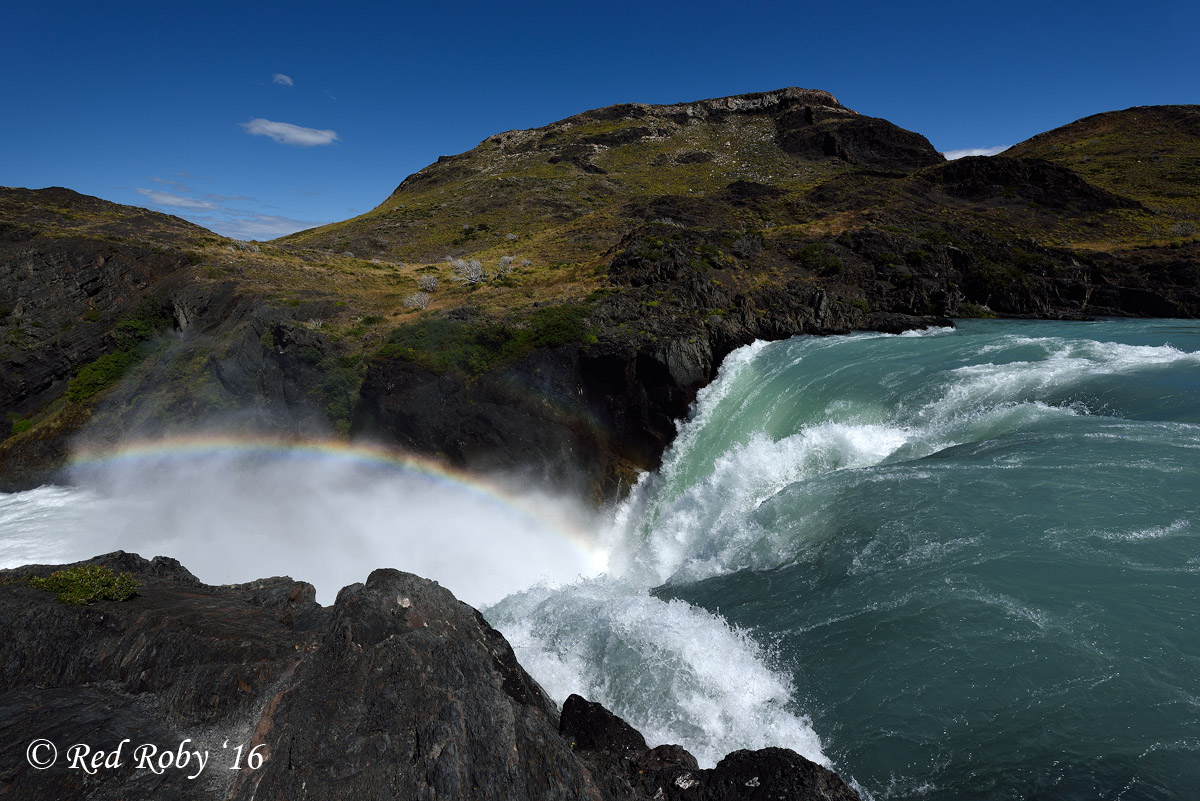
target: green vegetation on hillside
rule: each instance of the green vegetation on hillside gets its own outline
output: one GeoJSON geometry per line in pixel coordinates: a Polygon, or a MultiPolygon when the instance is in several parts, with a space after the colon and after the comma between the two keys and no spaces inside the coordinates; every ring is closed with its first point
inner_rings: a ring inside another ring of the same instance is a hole
{"type": "Polygon", "coordinates": [[[586,304],[566,304],[540,308],[514,321],[429,318],[396,328],[389,335],[377,355],[383,358],[399,358],[414,362],[436,372],[444,372],[453,369],[476,375],[514,361],[537,348],[558,346],[576,342],[586,344],[595,342],[595,336],[586,322],[592,308],[586,304]]]}
{"type": "Polygon", "coordinates": [[[170,327],[173,321],[160,304],[151,299],[145,299],[136,311],[122,319],[115,327],[112,336],[115,346],[114,350],[81,367],[70,382],[66,394],[69,399],[77,401],[86,400],[112,386],[124,376],[129,369],[142,360],[146,354],[146,343],[163,330],[170,327]]]}

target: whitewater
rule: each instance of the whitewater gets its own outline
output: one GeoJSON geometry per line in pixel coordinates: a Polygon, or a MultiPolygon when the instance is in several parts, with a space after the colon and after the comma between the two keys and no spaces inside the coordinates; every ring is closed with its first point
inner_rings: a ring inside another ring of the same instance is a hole
{"type": "Polygon", "coordinates": [[[605,516],[563,499],[396,466],[276,450],[167,452],[79,469],[74,485],[0,496],[0,566],[76,560],[118,548],[177,557],[204,581],[223,583],[285,573],[316,583],[322,602],[375,567],[391,566],[430,576],[476,606],[508,637],[524,667],[560,702],[572,691],[606,704],[656,742],[680,742],[708,766],[737,748],[783,745],[834,768],[872,799],[1191,799],[1200,793],[1200,325],[1189,321],[1026,322],[965,320],[959,327],[898,336],[865,334],[753,344],[732,353],[698,399],[658,471],[644,476],[621,505],[605,516]]]}

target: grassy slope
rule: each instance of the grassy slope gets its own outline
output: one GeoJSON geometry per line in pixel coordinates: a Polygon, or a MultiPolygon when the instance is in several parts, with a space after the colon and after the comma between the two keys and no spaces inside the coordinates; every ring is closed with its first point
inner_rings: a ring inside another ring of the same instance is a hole
{"type": "Polygon", "coordinates": [[[439,161],[409,179],[377,209],[347,221],[285,237],[275,243],[292,252],[351,253],[384,261],[398,288],[373,295],[373,312],[409,320],[402,301],[420,274],[438,274],[441,287],[428,308],[435,313],[470,302],[498,315],[536,303],[574,301],[607,284],[604,268],[624,235],[648,220],[640,212],[655,198],[711,198],[735,180],[750,180],[780,188],[787,194],[765,213],[725,204],[718,219],[704,220],[712,228],[764,232],[767,239],[827,239],[880,224],[912,230],[980,230],[1005,239],[1030,238],[1051,246],[1108,252],[1177,240],[1177,223],[1200,216],[1200,143],[1196,107],[1161,107],[1095,116],[1013,147],[1007,155],[1040,157],[1066,166],[1097,186],[1141,202],[1143,207],[1084,213],[1043,208],[1014,197],[1013,202],[965,203],[927,192],[909,177],[865,173],[837,159],[804,160],[785,153],[777,144],[773,122],[765,115],[736,115],[681,125],[671,120],[586,113],[539,130],[510,132],[491,137],[470,152],[439,161]],[[530,262],[502,284],[456,290],[446,257],[477,258],[490,267],[505,255],[530,262]]]}
{"type": "MultiPolygon", "coordinates": [[[[433,312],[470,302],[495,313],[540,303],[578,299],[606,283],[604,267],[624,234],[645,221],[632,214],[629,204],[661,196],[704,197],[737,180],[754,180],[801,190],[848,169],[834,159],[811,163],[785,154],[774,141],[774,123],[762,115],[735,116],[688,126],[661,119],[589,119],[584,115],[543,130],[510,132],[489,138],[473,151],[435,163],[408,180],[378,208],[356,218],[280,239],[275,244],[298,253],[351,253],[381,260],[393,272],[398,288],[387,300],[400,303],[419,275],[437,275],[440,285],[429,308],[433,312]],[[518,266],[508,280],[468,290],[457,288],[446,257],[477,258],[490,270],[505,256],[513,256],[518,266]],[[654,132],[622,144],[622,133],[654,132]]],[[[747,228],[760,227],[764,221],[748,214],[743,222],[747,228]]]]}
{"type": "Polygon", "coordinates": [[[1140,107],[1094,115],[1031,138],[1009,149],[1004,155],[1025,158],[1041,158],[1067,167],[1094,185],[1139,201],[1151,214],[1143,233],[1153,240],[1171,240],[1170,230],[1180,221],[1200,220],[1200,106],[1155,106],[1140,107]]]}

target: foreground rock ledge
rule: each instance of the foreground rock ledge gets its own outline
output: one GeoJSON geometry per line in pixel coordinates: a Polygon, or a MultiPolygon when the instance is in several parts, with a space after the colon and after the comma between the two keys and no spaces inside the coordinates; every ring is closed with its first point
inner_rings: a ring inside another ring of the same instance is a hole
{"type": "Polygon", "coordinates": [[[34,566],[0,572],[0,622],[6,635],[0,649],[0,795],[29,800],[156,798],[187,799],[606,799],[858,799],[837,775],[784,748],[734,752],[712,770],[700,770],[685,749],[669,745],[649,749],[639,733],[604,708],[573,695],[560,711],[517,662],[508,643],[473,609],[434,582],[395,570],[376,570],[364,583],[345,587],[330,608],[317,605],[313,586],[279,577],[224,588],[204,585],[174,559],[116,552],[89,561],[136,575],[143,587],[133,600],[67,607],[23,579],[47,575],[57,567],[34,566]],[[174,753],[186,739],[185,749],[209,753],[202,772],[195,757],[182,770],[171,766],[159,774],[137,766],[131,750],[146,743],[174,753]],[[118,764],[100,764],[94,773],[67,768],[71,744],[112,752],[125,740],[118,764]],[[26,749],[40,737],[58,746],[58,761],[43,771],[31,767],[26,749]],[[259,769],[249,770],[247,755],[265,756],[259,769]],[[241,770],[232,769],[241,746],[241,770]]]}

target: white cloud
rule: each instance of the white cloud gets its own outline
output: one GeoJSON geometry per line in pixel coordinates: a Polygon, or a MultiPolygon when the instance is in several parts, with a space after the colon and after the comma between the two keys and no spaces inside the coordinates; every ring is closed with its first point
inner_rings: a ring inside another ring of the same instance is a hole
{"type": "Polygon", "coordinates": [[[972,148],[952,150],[943,152],[944,157],[949,160],[953,160],[969,156],[991,156],[996,155],[1006,150],[1011,146],[1002,146],[978,148],[972,148]]]}
{"type": "Polygon", "coordinates": [[[325,224],[321,222],[300,220],[279,216],[258,214],[228,210],[233,213],[245,215],[237,219],[193,218],[191,221],[208,228],[216,233],[238,239],[248,240],[253,239],[262,241],[272,239],[292,233],[325,224]]]}
{"type": "Polygon", "coordinates": [[[187,194],[194,193],[195,190],[177,181],[170,179],[164,179],[160,177],[153,177],[149,180],[152,182],[174,187],[175,191],[187,194]]]}
{"type": "Polygon", "coordinates": [[[170,192],[140,188],[136,188],[137,192],[148,199],[155,205],[173,208],[179,208],[209,210],[215,210],[220,207],[213,203],[202,200],[187,197],[170,192]]]}
{"type": "Polygon", "coordinates": [[[301,220],[263,212],[276,208],[253,197],[198,192],[172,180],[155,177],[150,181],[170,186],[174,192],[141,188],[135,191],[147,200],[147,204],[177,215],[221,235],[246,240],[268,240],[306,229],[326,224],[326,221],[301,220]]]}
{"type": "Polygon", "coordinates": [[[293,79],[288,75],[280,73],[275,73],[273,76],[273,83],[290,87],[294,85],[293,79]]]}
{"type": "Polygon", "coordinates": [[[267,136],[279,143],[308,147],[312,146],[327,145],[340,140],[336,131],[307,128],[284,122],[279,122],[258,118],[241,124],[249,134],[267,136]]]}

